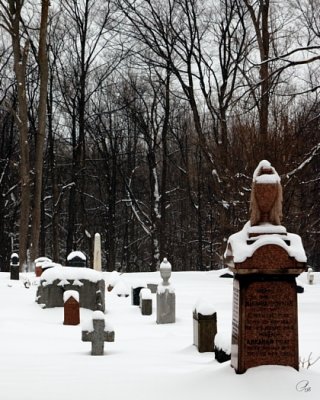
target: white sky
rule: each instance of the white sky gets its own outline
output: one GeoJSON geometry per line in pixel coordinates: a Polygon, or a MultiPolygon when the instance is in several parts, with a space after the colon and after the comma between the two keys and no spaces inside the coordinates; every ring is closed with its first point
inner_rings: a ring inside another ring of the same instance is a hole
{"type": "MultiPolygon", "coordinates": [[[[156,325],[155,293],[153,296],[153,316],[142,316],[138,307],[132,306],[130,297],[118,297],[115,293],[106,291],[106,321],[111,324],[115,332],[115,343],[105,343],[105,356],[90,356],[91,342],[81,342],[81,326],[63,326],[63,308],[43,309],[35,302],[37,278],[31,273],[22,275],[21,281],[10,281],[8,273],[0,272],[0,400],[126,400],[130,399],[139,400],[190,400],[235,399],[258,400],[271,399],[309,400],[320,399],[320,360],[309,369],[302,369],[299,373],[290,367],[264,366],[250,369],[243,375],[236,375],[229,362],[220,364],[215,361],[213,353],[199,353],[193,344],[193,329],[192,312],[197,302],[214,306],[217,313],[219,337],[230,342],[232,295],[232,279],[224,279],[217,277],[226,270],[211,272],[173,272],[170,280],[175,288],[177,307],[176,311],[177,319],[176,324],[156,325]],[[31,281],[30,290],[24,287],[23,280],[27,275],[31,281]],[[297,390],[306,384],[311,391],[297,390]]],[[[299,317],[300,356],[307,359],[311,351],[313,360],[320,355],[320,274],[315,272],[315,285],[307,285],[307,273],[297,279],[305,288],[305,293],[298,295],[299,317]]],[[[152,283],[160,281],[160,273],[136,273],[120,275],[123,282],[128,288],[140,281],[152,283]]],[[[81,308],[81,324],[91,318],[92,311],[81,308]]],[[[103,273],[107,282],[110,273],[103,273]]]]}

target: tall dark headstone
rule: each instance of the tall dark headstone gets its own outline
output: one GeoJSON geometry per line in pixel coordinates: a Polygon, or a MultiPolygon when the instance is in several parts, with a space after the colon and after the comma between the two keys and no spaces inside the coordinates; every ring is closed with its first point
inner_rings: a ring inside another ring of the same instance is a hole
{"type": "Polygon", "coordinates": [[[237,373],[244,373],[248,368],[263,365],[279,365],[290,366],[298,370],[299,366],[297,298],[297,287],[295,278],[306,269],[306,257],[300,237],[294,234],[287,233],[286,229],[280,225],[282,200],[282,190],[279,176],[269,162],[261,161],[254,174],[251,198],[251,212],[250,221],[244,226],[243,230],[231,236],[228,241],[228,246],[225,256],[227,264],[234,274],[231,362],[237,373]]]}
{"type": "Polygon", "coordinates": [[[17,253],[12,253],[10,259],[10,279],[13,280],[19,280],[19,267],[20,269],[19,262],[19,257],[17,253]]]}

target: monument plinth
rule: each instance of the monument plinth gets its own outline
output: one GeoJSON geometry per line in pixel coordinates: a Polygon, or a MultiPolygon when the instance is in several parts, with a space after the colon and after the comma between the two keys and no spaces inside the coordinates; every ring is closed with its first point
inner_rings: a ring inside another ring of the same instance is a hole
{"type": "Polygon", "coordinates": [[[254,172],[251,199],[251,212],[250,221],[246,223],[243,230],[229,237],[225,258],[227,266],[234,272],[231,362],[237,373],[243,373],[249,368],[261,365],[279,365],[290,366],[298,370],[299,366],[298,336],[297,292],[296,277],[306,270],[306,258],[301,239],[298,235],[288,233],[284,227],[280,225],[281,217],[282,191],[280,183],[280,177],[267,161],[262,161],[254,172]]]}

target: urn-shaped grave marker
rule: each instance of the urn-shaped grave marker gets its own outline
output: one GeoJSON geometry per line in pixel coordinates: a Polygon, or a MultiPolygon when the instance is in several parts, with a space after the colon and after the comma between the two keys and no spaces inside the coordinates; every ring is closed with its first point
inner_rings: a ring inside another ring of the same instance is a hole
{"type": "Polygon", "coordinates": [[[158,285],[157,292],[157,318],[156,322],[159,324],[174,323],[175,321],[175,292],[173,287],[169,281],[171,274],[172,268],[170,263],[165,257],[160,265],[160,274],[163,281],[158,285]]]}

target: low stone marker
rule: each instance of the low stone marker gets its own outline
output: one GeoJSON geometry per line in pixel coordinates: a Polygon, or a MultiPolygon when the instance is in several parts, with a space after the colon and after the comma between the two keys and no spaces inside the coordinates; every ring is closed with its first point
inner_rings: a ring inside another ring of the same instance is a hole
{"type": "Polygon", "coordinates": [[[199,353],[206,352],[214,352],[214,340],[217,333],[217,316],[216,312],[213,307],[205,304],[199,303],[195,308],[193,312],[193,324],[194,344],[198,349],[199,353]]]}
{"type": "Polygon", "coordinates": [[[143,288],[140,292],[140,300],[141,314],[144,315],[151,315],[152,313],[152,295],[151,290],[147,288],[143,288]]]}
{"type": "Polygon", "coordinates": [[[47,264],[52,263],[52,260],[50,258],[46,257],[40,257],[35,260],[35,274],[37,277],[41,276],[41,275],[44,270],[43,265],[47,264]]]}
{"type": "Polygon", "coordinates": [[[175,323],[175,292],[173,286],[169,283],[169,279],[171,275],[171,265],[165,257],[160,265],[160,274],[163,280],[158,286],[157,291],[157,317],[156,321],[158,324],[175,323]]]}
{"type": "Polygon", "coordinates": [[[19,257],[17,253],[12,253],[10,259],[10,279],[13,280],[19,280],[19,257]]]}
{"type": "Polygon", "coordinates": [[[215,336],[214,344],[215,360],[220,363],[223,363],[230,360],[231,358],[231,344],[229,339],[229,335],[226,335],[226,333],[217,333],[215,336]]]}
{"type": "Polygon", "coordinates": [[[308,284],[312,285],[314,281],[314,275],[313,270],[310,266],[308,269],[307,276],[307,278],[308,284]]]}
{"type": "Polygon", "coordinates": [[[158,285],[157,283],[147,283],[147,288],[151,290],[151,293],[155,293],[153,294],[157,293],[157,289],[158,285]]]}
{"type": "Polygon", "coordinates": [[[92,344],[91,355],[104,355],[104,342],[114,342],[115,334],[111,326],[107,325],[106,326],[105,317],[102,311],[94,311],[93,314],[92,320],[89,321],[88,325],[85,330],[82,330],[82,341],[88,342],[89,340],[92,344]]]}
{"type": "Polygon", "coordinates": [[[139,306],[140,304],[140,291],[145,287],[140,285],[138,286],[133,286],[131,289],[131,297],[132,305],[139,306]]]}
{"type": "Polygon", "coordinates": [[[69,290],[64,292],[63,296],[64,304],[64,325],[78,325],[80,322],[80,311],[79,292],[74,290],[69,290]]]}

